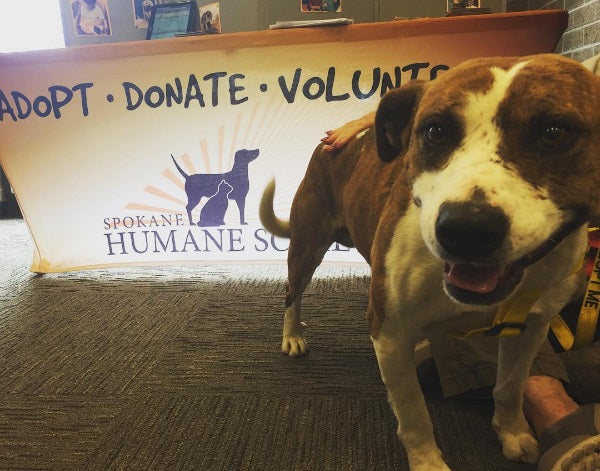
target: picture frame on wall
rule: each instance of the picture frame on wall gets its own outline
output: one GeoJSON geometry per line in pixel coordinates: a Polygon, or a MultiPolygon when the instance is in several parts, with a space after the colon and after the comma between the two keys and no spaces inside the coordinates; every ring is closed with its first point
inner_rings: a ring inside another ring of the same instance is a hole
{"type": "Polygon", "coordinates": [[[148,28],[146,39],[156,39],[171,38],[177,35],[194,32],[197,24],[198,12],[198,8],[195,1],[159,4],[153,6],[148,28]]]}
{"type": "Polygon", "coordinates": [[[74,31],[76,36],[106,36],[111,35],[111,27],[109,11],[107,4],[107,0],[70,0],[74,31]]]}
{"type": "Polygon", "coordinates": [[[301,0],[300,6],[302,12],[328,12],[332,13],[336,12],[342,12],[342,0],[301,0]]]}
{"type": "Polygon", "coordinates": [[[454,9],[476,8],[480,8],[480,0],[447,0],[447,10],[450,11],[454,9]]]}
{"type": "Polygon", "coordinates": [[[221,25],[220,6],[219,2],[216,2],[205,5],[199,7],[199,27],[198,32],[206,34],[217,34],[221,33],[221,25]]]}
{"type": "Polygon", "coordinates": [[[140,29],[144,29],[148,28],[149,23],[152,12],[154,6],[158,2],[155,0],[132,0],[132,4],[134,16],[134,23],[135,27],[140,29]]]}

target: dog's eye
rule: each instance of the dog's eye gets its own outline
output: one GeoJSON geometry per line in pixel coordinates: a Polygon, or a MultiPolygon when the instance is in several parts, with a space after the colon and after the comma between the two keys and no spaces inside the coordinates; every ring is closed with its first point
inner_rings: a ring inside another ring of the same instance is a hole
{"type": "Polygon", "coordinates": [[[546,146],[555,148],[557,147],[561,147],[566,144],[569,138],[570,133],[566,127],[560,124],[553,123],[545,126],[542,131],[541,138],[541,143],[546,146]]]}
{"type": "Polygon", "coordinates": [[[426,142],[431,145],[436,146],[447,144],[450,134],[447,128],[442,124],[438,122],[434,122],[429,124],[425,127],[424,136],[426,142]]]}

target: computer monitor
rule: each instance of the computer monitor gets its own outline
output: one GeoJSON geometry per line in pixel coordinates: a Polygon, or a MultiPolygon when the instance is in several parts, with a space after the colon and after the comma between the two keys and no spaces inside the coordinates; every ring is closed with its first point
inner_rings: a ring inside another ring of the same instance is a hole
{"type": "Polygon", "coordinates": [[[188,1],[190,2],[171,3],[155,5],[153,8],[150,20],[146,39],[153,39],[170,38],[174,37],[178,34],[193,32],[196,26],[198,13],[198,8],[195,1],[188,1]]]}

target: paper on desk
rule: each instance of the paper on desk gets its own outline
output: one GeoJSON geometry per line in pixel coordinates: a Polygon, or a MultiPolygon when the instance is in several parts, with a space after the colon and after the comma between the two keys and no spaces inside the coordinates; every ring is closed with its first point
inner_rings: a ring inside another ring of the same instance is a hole
{"type": "Polygon", "coordinates": [[[278,21],[274,24],[269,25],[269,29],[299,28],[302,27],[325,26],[346,25],[351,24],[355,21],[353,19],[343,18],[331,18],[333,19],[313,20],[287,21],[278,21]]]}

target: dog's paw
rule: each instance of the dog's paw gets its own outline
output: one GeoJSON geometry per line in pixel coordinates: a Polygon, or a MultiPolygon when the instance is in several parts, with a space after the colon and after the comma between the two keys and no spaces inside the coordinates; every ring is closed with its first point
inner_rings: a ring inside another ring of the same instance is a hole
{"type": "Polygon", "coordinates": [[[429,456],[430,457],[422,456],[417,459],[409,459],[410,469],[412,471],[452,471],[444,461],[441,457],[441,453],[437,455],[429,456]]]}
{"type": "Polygon", "coordinates": [[[536,463],[539,458],[539,447],[533,431],[529,425],[521,411],[517,415],[509,414],[501,414],[497,406],[492,422],[494,428],[502,445],[503,454],[509,460],[528,463],[536,463]]]}
{"type": "Polygon", "coordinates": [[[512,434],[508,433],[500,434],[500,439],[502,443],[503,453],[506,458],[513,461],[518,461],[528,463],[536,463],[539,458],[539,449],[537,439],[529,432],[512,434]]]}
{"type": "Polygon", "coordinates": [[[305,355],[308,350],[308,345],[306,340],[303,336],[293,335],[283,336],[282,343],[282,352],[292,357],[301,356],[305,355]]]}
{"type": "Polygon", "coordinates": [[[446,464],[445,462],[441,461],[440,461],[436,463],[430,463],[422,465],[412,466],[411,466],[410,470],[413,471],[452,471],[446,464]]]}

